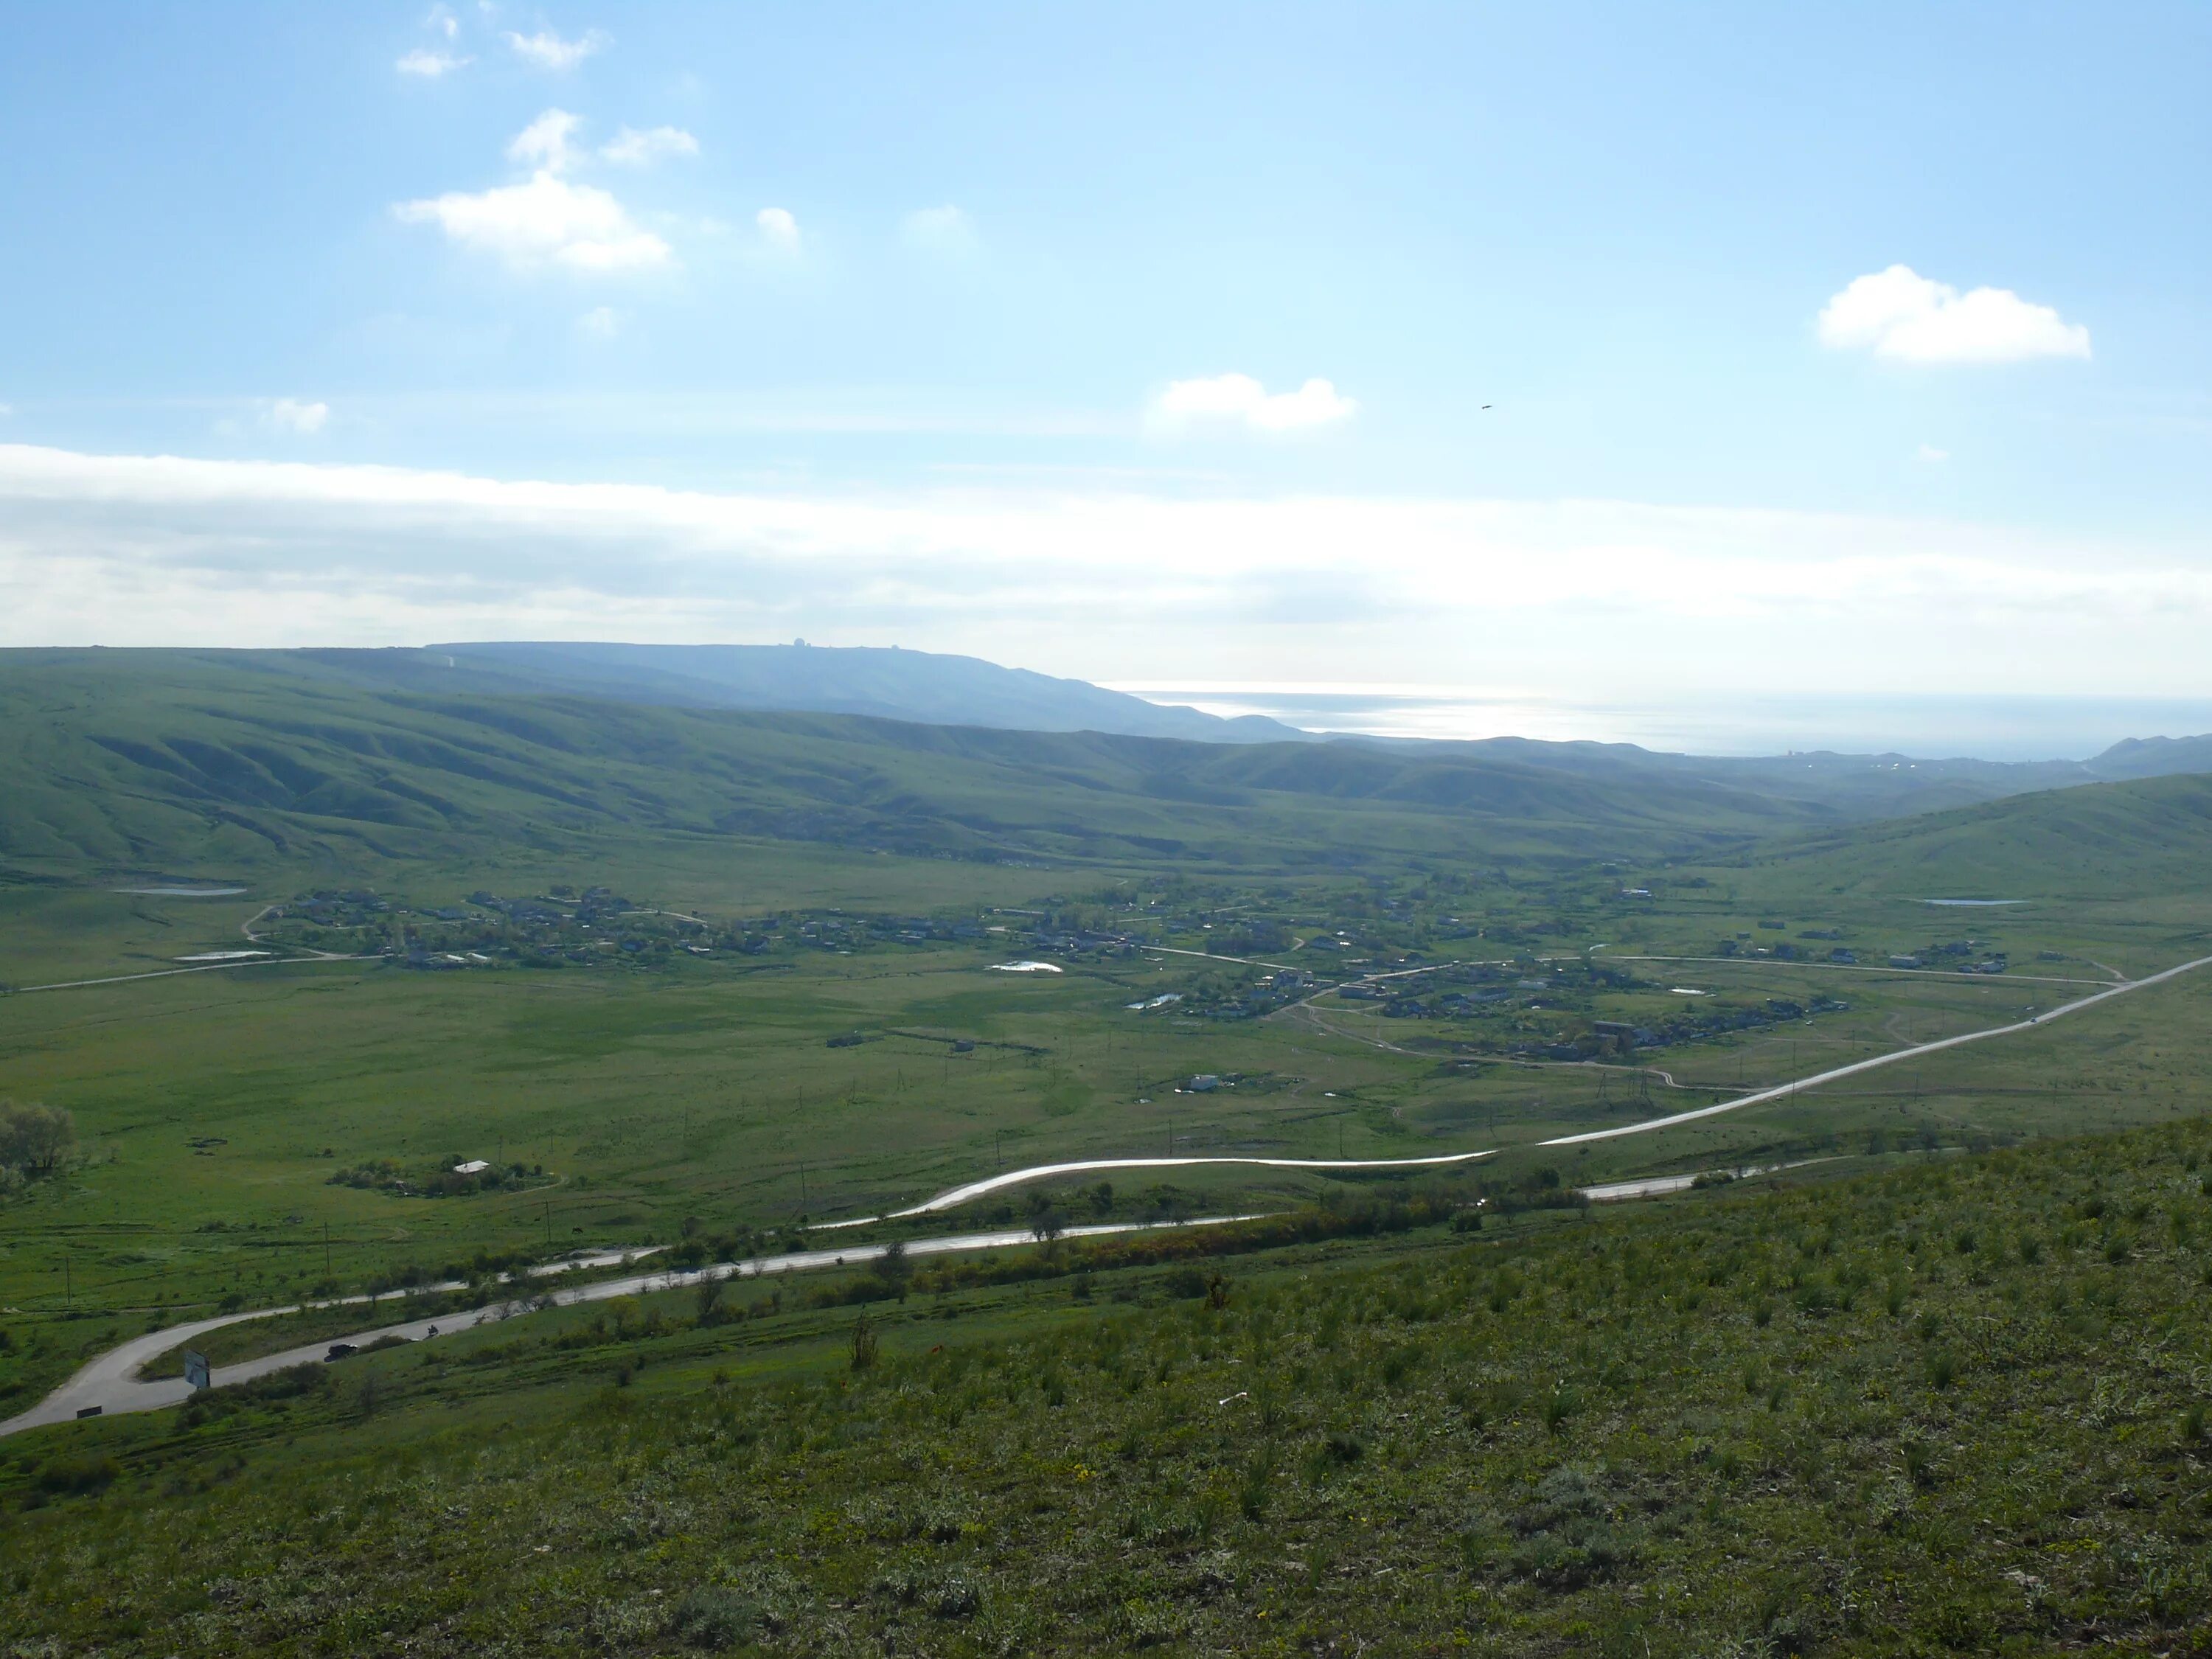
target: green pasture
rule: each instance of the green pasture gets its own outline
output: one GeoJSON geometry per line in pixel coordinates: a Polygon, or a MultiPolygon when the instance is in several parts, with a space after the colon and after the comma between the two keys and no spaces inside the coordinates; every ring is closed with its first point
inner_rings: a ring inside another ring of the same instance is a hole
{"type": "MultiPolygon", "coordinates": [[[[1432,876],[1401,886],[1419,902],[1315,884],[1207,890],[1202,911],[1231,925],[1349,923],[1373,963],[1566,954],[1620,962],[1643,986],[1586,996],[1588,1014],[1632,1023],[1694,1004],[1676,985],[1744,1002],[1837,997],[1849,1009],[1598,1064],[1523,1061],[1465,1052],[1480,1024],[1392,1019],[1325,993],[1259,1020],[1204,1020],[1126,1007],[1237,964],[1146,952],[1031,975],[992,971],[1021,948],[1001,941],[683,962],[664,970],[411,972],[385,962],[300,963],[13,996],[0,1003],[0,1092],[70,1108],[85,1139],[85,1161],[0,1207],[0,1304],[17,1310],[25,1339],[0,1357],[0,1384],[18,1396],[52,1382],[85,1346],[85,1320],[172,1318],[228,1300],[259,1306],[493,1255],[668,1242],[692,1226],[760,1232],[884,1211],[1004,1167],[1085,1158],[1193,1154],[1389,1158],[1499,1147],[1484,1175],[1508,1182],[1548,1164],[1576,1185],[1641,1174],[2121,1127],[2203,1109],[2205,987],[2185,980],[2051,1026],[1698,1124],[1550,1153],[1532,1143],[1683,1109],[1923,1040],[2002,1023],[2078,994],[2130,947],[2160,967],[2189,948],[2188,929],[2168,921],[2133,938],[2095,915],[2008,915],[1999,929],[2019,972],[1984,977],[1760,960],[1635,961],[1714,931],[1702,910],[1666,896],[1641,914],[1643,941],[1563,929],[1555,888],[1508,884],[1453,892],[1432,876]],[[423,1175],[468,1157],[526,1166],[518,1188],[433,1200],[331,1184],[337,1171],[381,1161],[423,1175]],[[1199,1073],[1236,1079],[1206,1094],[1177,1091],[1199,1073]]],[[[1065,902],[1033,872],[978,894],[971,866],[829,852],[816,868],[787,848],[761,872],[660,892],[644,884],[684,866],[460,873],[407,898],[442,902],[455,888],[599,880],[723,916],[799,904],[861,868],[911,910],[931,894],[960,906],[1065,902]]],[[[217,949],[266,899],[152,900],[47,887],[16,899],[27,940],[75,939],[79,965],[149,972],[152,927],[217,949]]],[[[1215,1167],[1173,1174],[1192,1206],[1279,1209],[1343,1184],[1328,1177],[1215,1167]]],[[[1808,927],[1866,927],[1856,913],[1807,907],[1787,920],[1808,927]]],[[[1539,1009],[1511,1016],[1532,1036],[1559,1018],[1539,1009]]],[[[1020,1214],[1030,1194],[1018,1190],[977,1212],[1020,1214]]],[[[1133,1171],[1125,1201],[1159,1179],[1133,1171]]]]}

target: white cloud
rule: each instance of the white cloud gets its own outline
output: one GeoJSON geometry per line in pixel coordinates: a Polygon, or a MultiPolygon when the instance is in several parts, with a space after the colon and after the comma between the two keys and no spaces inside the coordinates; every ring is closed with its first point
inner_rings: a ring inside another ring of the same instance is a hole
{"type": "Polygon", "coordinates": [[[439,78],[472,62],[470,57],[418,47],[407,52],[396,61],[395,68],[399,73],[429,79],[439,78]]]}
{"type": "Polygon", "coordinates": [[[580,118],[557,107],[546,109],[510,142],[505,151],[509,160],[555,172],[564,171],[576,158],[569,140],[581,125],[580,118]]]}
{"type": "Polygon", "coordinates": [[[1260,679],[1326,665],[1328,678],[1464,684],[1469,664],[1533,684],[1587,684],[1590,663],[1613,663],[1621,677],[1756,687],[1768,668],[1746,639],[1786,638],[1796,660],[1850,664],[1847,690],[2201,694],[2202,635],[2212,621],[2212,560],[2193,550],[1939,521],[1597,501],[1346,497],[1205,498],[1091,488],[724,494],[615,483],[556,483],[379,467],[84,454],[0,444],[0,643],[374,643],[440,638],[787,638],[799,632],[1000,654],[1016,635],[1030,665],[1131,678],[1209,665],[1215,673],[1260,679]]]}
{"type": "Polygon", "coordinates": [[[328,420],[330,410],[327,404],[320,401],[309,402],[289,398],[277,398],[263,404],[262,419],[266,426],[277,432],[298,435],[313,434],[322,430],[328,420]]]}
{"type": "Polygon", "coordinates": [[[432,7],[424,20],[424,27],[438,31],[449,41],[458,37],[459,25],[457,18],[448,7],[441,3],[432,7]]]}
{"type": "Polygon", "coordinates": [[[1917,447],[1917,457],[1922,462],[1933,464],[1947,461],[1949,458],[1949,451],[1923,443],[1917,447]]]}
{"type": "Polygon", "coordinates": [[[626,320],[623,314],[611,307],[602,305],[581,313],[576,319],[576,327],[579,332],[590,338],[603,340],[615,337],[621,331],[626,320]]]}
{"type": "Polygon", "coordinates": [[[963,256],[975,252],[981,243],[972,218],[962,208],[950,204],[908,212],[902,222],[902,234],[909,245],[943,255],[963,256]]]}
{"type": "Polygon", "coordinates": [[[1818,320],[1819,337],[1829,348],[1869,349],[1881,356],[1913,362],[2008,362],[2042,357],[2090,357],[2090,340],[2087,326],[2066,323],[2054,308],[2025,301],[2011,290],[1984,287],[1965,292],[1921,276],[1902,264],[1856,278],[1823,308],[1818,320]]]}
{"type": "Polygon", "coordinates": [[[535,67],[559,71],[569,70],[609,45],[609,37],[596,28],[574,40],[564,39],[550,29],[528,36],[507,30],[503,36],[515,54],[535,67]]]}
{"type": "Polygon", "coordinates": [[[794,217],[787,209],[770,207],[761,210],[756,216],[756,223],[763,236],[772,246],[782,251],[795,252],[799,246],[801,233],[794,217]]]}
{"type": "Polygon", "coordinates": [[[1235,373],[1172,382],[1155,403],[1153,423],[1175,429],[1197,423],[1231,423],[1265,432],[1285,432],[1331,424],[1349,417],[1358,407],[1355,400],[1340,395],[1328,379],[1310,379],[1296,392],[1269,394],[1257,379],[1235,373]]]}
{"type": "Polygon", "coordinates": [[[403,222],[437,224],[454,244],[499,258],[514,269],[526,270],[552,265],[591,274],[641,270],[670,264],[672,251],[663,239],[636,226],[619,201],[604,190],[570,182],[552,171],[540,170],[526,183],[477,192],[457,192],[394,204],[393,212],[403,222]]]}
{"type": "Polygon", "coordinates": [[[606,161],[625,165],[644,166],[660,159],[678,156],[696,156],[700,147],[693,134],[667,125],[641,131],[626,125],[620,128],[615,138],[599,151],[606,161]]]}

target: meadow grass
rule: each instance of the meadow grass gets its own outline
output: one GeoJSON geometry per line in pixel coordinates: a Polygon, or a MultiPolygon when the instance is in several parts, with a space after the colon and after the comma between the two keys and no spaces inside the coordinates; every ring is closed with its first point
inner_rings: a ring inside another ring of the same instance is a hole
{"type": "Polygon", "coordinates": [[[1540,1653],[2167,1651],[2202,1640],[2211,1604],[2203,1376],[2212,1133],[2192,1123],[1961,1158],[1795,1189],[1701,1194],[1471,1242],[1442,1229],[1220,1261],[1188,1294],[1173,1272],[1133,1269],[876,1304],[870,1363],[855,1367],[854,1312],[819,1307],[703,1322],[682,1297],[561,1314],[313,1371],[299,1385],[0,1451],[12,1496],[0,1632],[109,1651],[755,1652],[1475,1651],[1540,1653]]]}

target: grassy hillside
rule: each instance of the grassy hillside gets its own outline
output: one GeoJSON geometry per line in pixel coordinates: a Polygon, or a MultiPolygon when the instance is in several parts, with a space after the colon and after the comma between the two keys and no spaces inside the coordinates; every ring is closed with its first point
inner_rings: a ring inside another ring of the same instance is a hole
{"type": "Polygon", "coordinates": [[[1813,838],[1776,855],[1775,870],[1808,885],[1835,890],[2045,901],[2070,898],[2199,895],[2212,868],[2212,775],[2191,774],[2051,791],[1813,838]]]}
{"type": "Polygon", "coordinates": [[[2212,1137],[2201,1122],[2099,1141],[1929,1162],[1890,1176],[1778,1194],[1692,1194],[1636,1212],[1559,1220],[1495,1243],[1439,1229],[1170,1269],[1071,1259],[923,1274],[877,1312],[872,1364],[848,1310],[807,1310],[802,1285],[732,1320],[688,1294],[495,1328],[323,1369],[179,1413],[82,1425],[2,1454],[11,1510],[0,1522],[0,1639],[110,1653],[1107,1653],[1882,1654],[2201,1651],[2212,1636],[2212,1449],[2205,1441],[2212,1137]]]}
{"type": "Polygon", "coordinates": [[[1455,753],[1398,754],[1353,744],[1223,745],[1087,733],[1049,734],[915,725],[828,714],[754,714],[556,698],[369,689],[356,665],[294,653],[30,652],[0,657],[0,857],[26,867],[201,870],[311,862],[340,866],[650,837],[764,836],[977,860],[1180,860],[1224,865],[1330,866],[1421,856],[1486,859],[1692,852],[1826,817],[1818,809],[1692,778],[1655,780],[1628,790],[1558,769],[1455,753]]]}

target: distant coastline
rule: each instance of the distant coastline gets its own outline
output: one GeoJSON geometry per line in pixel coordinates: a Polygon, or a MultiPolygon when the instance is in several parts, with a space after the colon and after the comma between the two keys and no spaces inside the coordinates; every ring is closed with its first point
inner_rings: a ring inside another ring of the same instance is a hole
{"type": "Polygon", "coordinates": [[[1157,703],[1186,705],[1222,717],[1257,714],[1319,733],[1424,739],[1474,739],[1510,736],[1550,741],[1632,743],[1652,750],[1712,756],[1751,756],[1816,750],[2020,761],[2087,758],[2125,738],[2212,732],[2212,696],[2190,698],[1931,696],[1792,696],[1705,694],[1644,700],[1406,684],[1127,681],[1099,683],[1157,703]]]}

